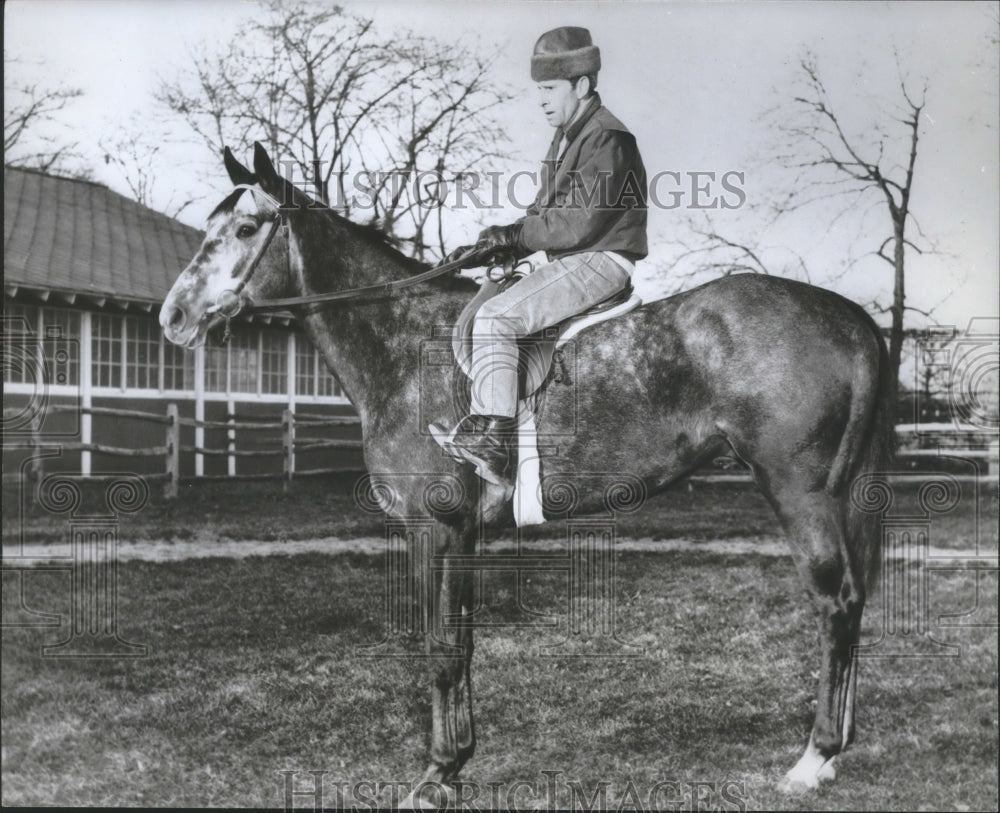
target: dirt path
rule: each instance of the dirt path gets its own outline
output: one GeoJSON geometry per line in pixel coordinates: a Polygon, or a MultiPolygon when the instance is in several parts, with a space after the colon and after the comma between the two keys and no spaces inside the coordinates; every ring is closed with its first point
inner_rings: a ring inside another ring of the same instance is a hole
{"type": "MultiPolygon", "coordinates": [[[[218,539],[168,540],[161,539],[120,541],[118,545],[118,561],[168,562],[213,557],[241,559],[254,556],[295,555],[310,553],[341,554],[347,553],[378,554],[386,550],[386,541],[379,537],[363,537],[352,539],[330,537],[305,540],[275,541],[218,539]]],[[[787,556],[790,552],[788,545],[782,538],[773,536],[737,537],[718,540],[619,538],[614,548],[619,551],[654,552],[697,551],[715,554],[752,554],[768,556],[787,556]]],[[[4,564],[39,564],[71,558],[72,552],[68,543],[47,544],[3,545],[4,564]]],[[[976,551],[930,548],[928,558],[949,560],[982,558],[996,560],[996,553],[984,551],[977,556],[976,551]]],[[[549,539],[521,542],[521,551],[558,551],[565,549],[565,539],[549,539]]],[[[512,538],[501,538],[488,544],[486,550],[490,552],[517,551],[517,541],[512,538]]]]}

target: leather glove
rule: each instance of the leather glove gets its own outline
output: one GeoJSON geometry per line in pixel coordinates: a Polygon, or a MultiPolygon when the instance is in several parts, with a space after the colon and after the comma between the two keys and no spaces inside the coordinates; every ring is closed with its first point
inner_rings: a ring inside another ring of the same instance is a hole
{"type": "Polygon", "coordinates": [[[479,235],[475,248],[481,263],[487,265],[512,265],[518,258],[526,253],[522,251],[519,244],[522,224],[516,223],[506,226],[492,226],[485,229],[479,235]]]}
{"type": "Polygon", "coordinates": [[[475,246],[470,245],[467,245],[456,248],[442,259],[441,264],[447,264],[461,260],[464,260],[459,268],[472,268],[480,265],[479,254],[475,246]]]}
{"type": "Polygon", "coordinates": [[[506,226],[491,226],[485,229],[479,234],[475,248],[481,255],[488,256],[495,254],[497,249],[508,249],[516,253],[519,249],[520,236],[522,224],[517,223],[506,226]]]}

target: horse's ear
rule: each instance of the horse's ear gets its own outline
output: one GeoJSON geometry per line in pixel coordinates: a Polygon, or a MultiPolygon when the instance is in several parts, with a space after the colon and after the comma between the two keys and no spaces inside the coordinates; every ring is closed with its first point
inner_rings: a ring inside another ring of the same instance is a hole
{"type": "Polygon", "coordinates": [[[225,147],[223,152],[224,164],[230,178],[234,185],[251,185],[257,183],[257,177],[246,167],[239,162],[228,147],[225,147]]]}
{"type": "Polygon", "coordinates": [[[264,147],[258,142],[254,143],[254,169],[261,186],[264,190],[277,197],[279,192],[282,188],[282,179],[278,174],[264,147]]]}

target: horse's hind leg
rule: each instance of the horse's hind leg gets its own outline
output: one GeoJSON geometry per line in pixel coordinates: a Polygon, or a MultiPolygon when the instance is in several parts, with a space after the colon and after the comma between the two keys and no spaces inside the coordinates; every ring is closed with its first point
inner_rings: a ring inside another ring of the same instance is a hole
{"type": "Polygon", "coordinates": [[[817,616],[821,659],[815,721],[805,753],[782,781],[782,789],[793,793],[815,789],[821,781],[835,779],[835,757],[851,743],[854,733],[854,707],[857,672],[855,649],[858,642],[865,597],[863,581],[852,564],[843,523],[843,510],[838,499],[827,493],[800,492],[784,493],[774,500],[793,543],[795,558],[817,616]]]}

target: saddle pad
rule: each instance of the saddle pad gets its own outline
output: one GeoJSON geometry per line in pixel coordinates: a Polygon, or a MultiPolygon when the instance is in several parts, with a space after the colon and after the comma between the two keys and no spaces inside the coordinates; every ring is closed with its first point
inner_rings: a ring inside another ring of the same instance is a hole
{"type": "MultiPolygon", "coordinates": [[[[597,312],[586,312],[519,341],[520,352],[519,367],[519,398],[524,399],[535,393],[547,379],[555,351],[586,328],[630,312],[642,304],[641,298],[634,294],[622,304],[597,312]]],[[[473,343],[472,334],[475,315],[485,302],[502,291],[502,285],[486,278],[477,293],[462,311],[455,326],[452,339],[454,357],[465,376],[470,377],[473,343]]]]}
{"type": "Polygon", "coordinates": [[[541,496],[541,479],[540,462],[537,444],[537,434],[533,411],[528,403],[522,399],[518,404],[517,471],[512,505],[516,526],[521,527],[545,523],[541,496]]]}

